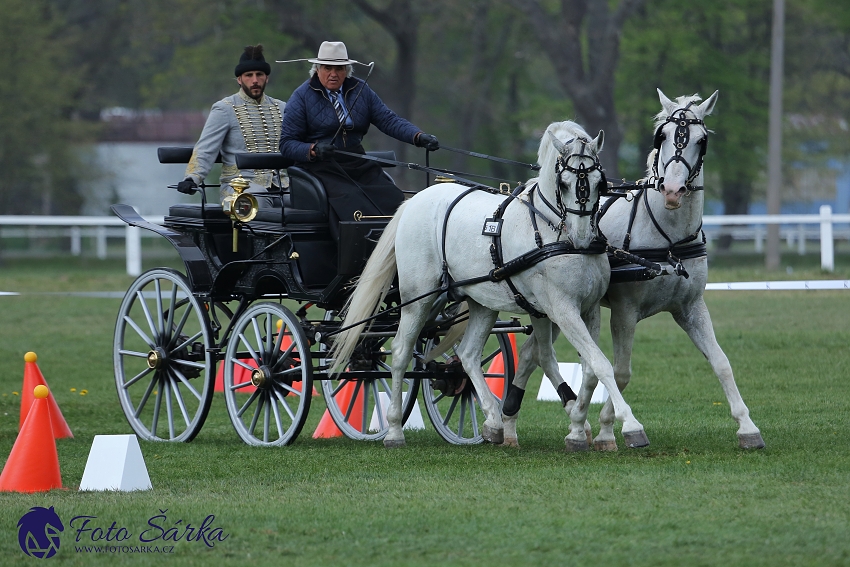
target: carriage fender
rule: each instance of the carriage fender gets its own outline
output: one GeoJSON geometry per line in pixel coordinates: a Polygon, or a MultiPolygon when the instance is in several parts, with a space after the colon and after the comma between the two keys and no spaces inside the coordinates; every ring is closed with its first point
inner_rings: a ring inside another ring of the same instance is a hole
{"type": "Polygon", "coordinates": [[[162,226],[151,223],[140,216],[132,206],[122,204],[111,205],[112,212],[129,225],[149,230],[163,237],[171,243],[177,251],[183,261],[186,268],[186,273],[192,292],[209,292],[212,288],[212,279],[207,262],[202,252],[190,236],[177,232],[162,226]]]}

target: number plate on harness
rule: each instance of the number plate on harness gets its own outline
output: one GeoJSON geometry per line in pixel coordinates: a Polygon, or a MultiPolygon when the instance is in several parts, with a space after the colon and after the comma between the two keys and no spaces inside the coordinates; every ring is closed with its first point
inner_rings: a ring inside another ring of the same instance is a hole
{"type": "Polygon", "coordinates": [[[497,219],[489,218],[485,220],[482,232],[482,235],[489,236],[501,236],[502,219],[497,219]]]}

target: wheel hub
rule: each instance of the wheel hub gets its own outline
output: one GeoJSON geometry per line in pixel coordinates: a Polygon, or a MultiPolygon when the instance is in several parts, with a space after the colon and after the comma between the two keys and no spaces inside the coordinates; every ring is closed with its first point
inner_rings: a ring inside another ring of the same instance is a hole
{"type": "Polygon", "coordinates": [[[160,347],[156,347],[155,349],[150,351],[146,357],[147,365],[152,369],[159,369],[162,365],[166,359],[166,352],[160,347]]]}
{"type": "Polygon", "coordinates": [[[270,380],[271,376],[271,372],[269,368],[265,366],[262,366],[258,368],[253,370],[251,374],[251,381],[254,387],[262,387],[270,380]]]}

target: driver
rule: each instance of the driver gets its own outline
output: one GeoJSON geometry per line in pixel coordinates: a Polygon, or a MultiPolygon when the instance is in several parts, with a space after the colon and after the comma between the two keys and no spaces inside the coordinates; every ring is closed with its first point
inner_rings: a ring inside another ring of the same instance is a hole
{"type": "Polygon", "coordinates": [[[322,181],[328,196],[331,231],[335,239],[338,235],[338,221],[353,221],[357,210],[365,216],[391,216],[404,199],[402,191],[391,182],[376,162],[340,154],[336,150],[364,154],[362,139],[372,124],[386,134],[401,141],[434,151],[440,147],[436,137],[426,134],[413,124],[395,114],[364,81],[353,77],[353,63],[359,62],[349,59],[345,43],[325,41],[320,45],[317,58],[306,60],[313,63],[309,79],[296,89],[289,99],[281,130],[280,151],[283,157],[291,159],[322,181]]]}
{"type": "MultiPolygon", "coordinates": [[[[257,194],[280,191],[280,187],[274,185],[273,170],[238,170],[235,160],[236,153],[274,153],[278,146],[285,103],[264,94],[271,68],[264,58],[262,45],[246,46],[235,69],[236,82],[241,86],[238,92],[219,101],[213,105],[185,172],[185,179],[176,185],[179,192],[193,194],[207,175],[220,153],[222,158],[220,199],[234,192],[229,183],[240,174],[251,183],[248,192],[257,194]]],[[[288,187],[288,180],[284,171],[280,179],[281,186],[288,187]]]]}

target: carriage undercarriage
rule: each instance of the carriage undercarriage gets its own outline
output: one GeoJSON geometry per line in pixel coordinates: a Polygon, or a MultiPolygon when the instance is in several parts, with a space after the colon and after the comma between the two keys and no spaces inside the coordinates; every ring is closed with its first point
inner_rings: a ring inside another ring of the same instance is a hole
{"type": "MultiPolygon", "coordinates": [[[[339,251],[328,231],[325,204],[315,181],[291,167],[292,190],[248,222],[233,221],[216,205],[180,205],[172,207],[163,227],[145,222],[132,208],[117,204],[112,210],[129,224],[157,232],[173,244],[183,260],[186,272],[161,267],[143,273],[129,288],[120,307],[114,339],[114,367],[120,403],[132,429],[145,440],[190,442],[202,429],[216,391],[222,391],[231,422],[244,443],[261,446],[288,445],[298,437],[308,417],[316,382],[335,426],[347,437],[360,440],[379,440],[386,436],[392,360],[392,340],[398,327],[398,312],[389,311],[373,320],[343,372],[333,374],[326,354],[342,320],[337,316],[386,221],[341,222],[339,251]]],[[[432,362],[425,355],[465,320],[462,305],[443,296],[436,302],[431,317],[416,343],[416,354],[405,375],[403,397],[404,422],[409,417],[422,389],[424,406],[436,431],[452,444],[482,443],[480,397],[450,347],[432,362]]],[[[515,360],[508,334],[532,332],[517,320],[497,322],[480,363],[491,390],[501,401],[514,375],[515,360]]],[[[399,304],[398,293],[389,293],[384,310],[399,304]]]]}

